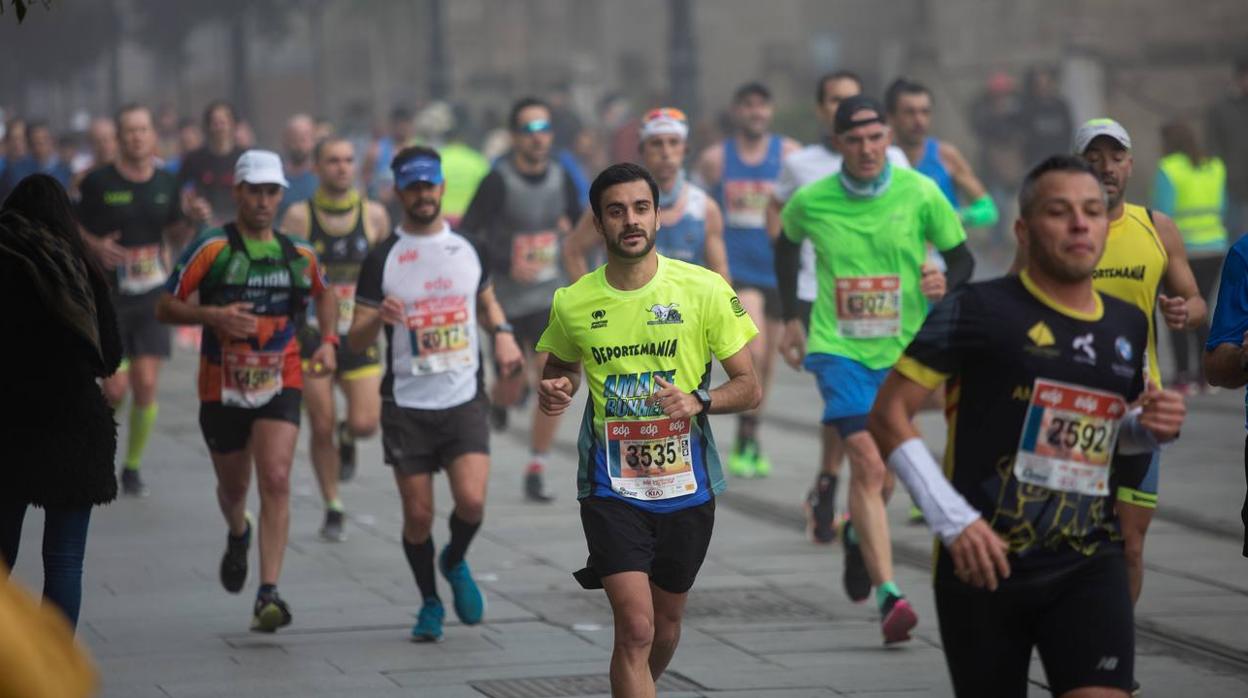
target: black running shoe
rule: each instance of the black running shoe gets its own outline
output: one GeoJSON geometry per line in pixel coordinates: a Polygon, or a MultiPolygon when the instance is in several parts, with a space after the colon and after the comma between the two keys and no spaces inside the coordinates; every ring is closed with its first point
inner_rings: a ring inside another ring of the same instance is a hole
{"type": "Polygon", "coordinates": [[[347,538],[344,526],[345,522],[345,516],[344,512],[330,509],[326,511],[324,524],[320,530],[320,535],[322,539],[328,542],[344,542],[347,538]]]}
{"type": "Polygon", "coordinates": [[[253,632],[273,633],[279,628],[289,625],[292,619],[292,615],[287,605],[275,591],[258,596],[255,602],[253,620],[251,626],[253,632]]]}
{"type": "Polygon", "coordinates": [[[122,493],[127,496],[142,497],[147,497],[150,491],[143,481],[139,471],[123,467],[120,473],[119,478],[122,493]]]}
{"type": "Polygon", "coordinates": [[[837,487],[837,477],[825,473],[820,475],[815,485],[809,492],[805,505],[808,538],[813,542],[819,544],[829,544],[835,542],[837,534],[835,521],[836,515],[835,502],[837,487]]]}
{"type": "Polygon", "coordinates": [[[1133,697],[1141,695],[1141,686],[1138,680],[1133,679],[1132,683],[1131,694],[1133,697]]]}
{"type": "Polygon", "coordinates": [[[357,464],[355,440],[348,427],[346,421],[338,423],[337,434],[339,442],[340,469],[339,480],[343,482],[351,480],[355,476],[357,464]]]}
{"type": "Polygon", "coordinates": [[[544,478],[542,470],[530,468],[524,478],[524,489],[525,497],[528,501],[540,503],[548,503],[553,501],[554,497],[546,492],[544,484],[544,478]]]}
{"type": "Polygon", "coordinates": [[[251,540],[252,526],[250,514],[247,514],[247,529],[243,535],[237,538],[227,535],[227,547],[220,564],[220,581],[227,592],[235,594],[239,593],[245,585],[248,574],[248,554],[251,540]]]}
{"type": "Polygon", "coordinates": [[[852,534],[853,530],[852,523],[846,522],[841,534],[845,554],[843,580],[845,590],[850,599],[856,603],[864,602],[870,595],[872,585],[859,544],[852,534]]]}

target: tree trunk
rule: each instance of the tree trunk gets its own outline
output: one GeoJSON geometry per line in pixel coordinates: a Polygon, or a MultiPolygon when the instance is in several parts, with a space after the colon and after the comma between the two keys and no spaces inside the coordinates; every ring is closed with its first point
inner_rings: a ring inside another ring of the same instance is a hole
{"type": "Polygon", "coordinates": [[[443,0],[429,0],[429,21],[427,25],[429,32],[429,94],[431,99],[439,100],[447,98],[450,90],[450,74],[449,57],[446,50],[445,39],[446,32],[445,21],[445,5],[443,0]]]}
{"type": "Polygon", "coordinates": [[[671,0],[669,6],[669,71],[670,99],[673,104],[686,112],[692,118],[698,106],[697,50],[694,32],[693,11],[691,0],[671,0]]]}
{"type": "Polygon", "coordinates": [[[230,91],[232,100],[241,118],[251,119],[251,93],[249,79],[249,45],[246,19],[249,13],[245,4],[240,3],[239,9],[231,15],[228,26],[229,30],[230,91]]]}

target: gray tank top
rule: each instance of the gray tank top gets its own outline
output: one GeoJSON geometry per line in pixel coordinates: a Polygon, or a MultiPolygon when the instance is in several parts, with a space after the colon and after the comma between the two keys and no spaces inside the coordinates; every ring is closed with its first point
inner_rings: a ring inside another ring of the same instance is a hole
{"type": "Polygon", "coordinates": [[[558,224],[567,210],[563,169],[557,162],[551,162],[544,178],[535,184],[515,170],[509,158],[504,158],[495,166],[505,185],[504,205],[500,221],[492,226],[491,255],[496,265],[493,281],[498,299],[509,318],[547,311],[551,306],[554,291],[567,284],[561,256],[563,236],[558,224]],[[516,274],[522,271],[532,276],[528,282],[517,280],[516,274]]]}

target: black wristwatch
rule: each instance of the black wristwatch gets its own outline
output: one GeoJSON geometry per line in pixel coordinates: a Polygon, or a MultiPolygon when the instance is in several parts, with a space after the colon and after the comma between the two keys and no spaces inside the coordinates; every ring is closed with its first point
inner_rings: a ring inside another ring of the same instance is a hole
{"type": "Polygon", "coordinates": [[[505,333],[514,334],[514,329],[512,325],[508,322],[502,322],[495,326],[493,334],[505,333]]]}
{"type": "Polygon", "coordinates": [[[709,414],[711,407],[712,401],[710,393],[705,389],[698,389],[692,393],[701,405],[703,414],[709,414]]]}

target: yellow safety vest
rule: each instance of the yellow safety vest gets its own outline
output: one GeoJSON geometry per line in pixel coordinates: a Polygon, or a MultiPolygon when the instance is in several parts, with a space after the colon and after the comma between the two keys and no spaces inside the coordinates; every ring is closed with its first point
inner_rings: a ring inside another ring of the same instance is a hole
{"type": "Polygon", "coordinates": [[[1160,160],[1160,168],[1172,184],[1175,194],[1175,209],[1173,218],[1187,246],[1212,247],[1225,243],[1227,235],[1222,222],[1222,212],[1226,181],[1226,170],[1221,158],[1209,157],[1197,168],[1185,153],[1173,153],[1160,160]]]}

